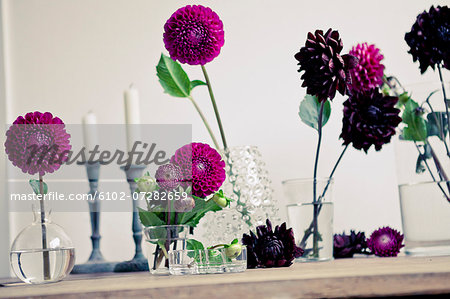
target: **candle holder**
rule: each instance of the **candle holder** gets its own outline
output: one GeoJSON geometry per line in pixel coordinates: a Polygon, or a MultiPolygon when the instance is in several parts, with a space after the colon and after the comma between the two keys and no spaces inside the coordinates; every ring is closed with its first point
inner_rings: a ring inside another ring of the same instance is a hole
{"type": "Polygon", "coordinates": [[[92,247],[92,251],[87,262],[83,264],[79,264],[75,265],[71,273],[74,274],[97,273],[104,272],[112,272],[117,262],[107,262],[104,258],[100,250],[100,242],[101,236],[99,232],[100,220],[100,202],[98,199],[98,184],[100,167],[100,163],[79,162],[78,165],[84,165],[86,168],[90,189],[89,193],[93,199],[88,201],[89,206],[91,227],[92,233],[91,237],[92,247]]]}
{"type": "Polygon", "coordinates": [[[139,217],[137,207],[137,201],[133,199],[133,195],[137,187],[137,185],[134,179],[142,176],[142,174],[146,167],[146,165],[132,165],[127,169],[125,166],[120,168],[125,171],[126,175],[127,181],[130,187],[131,196],[133,212],[132,223],[132,227],[133,237],[135,245],[135,254],[132,260],[119,263],[114,267],[114,272],[130,272],[145,271],[149,271],[148,262],[142,252],[142,229],[141,225],[139,221],[139,217]]]}

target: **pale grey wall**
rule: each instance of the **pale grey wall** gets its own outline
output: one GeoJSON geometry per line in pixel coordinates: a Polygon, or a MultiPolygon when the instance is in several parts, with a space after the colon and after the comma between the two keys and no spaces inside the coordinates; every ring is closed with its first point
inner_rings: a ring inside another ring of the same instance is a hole
{"type": "MultiPolygon", "coordinates": [[[[9,221],[8,204],[6,188],[7,187],[6,180],[5,153],[4,155],[3,146],[0,152],[0,277],[9,276],[10,273],[9,268],[9,247],[10,243],[9,236],[9,221]]],[[[3,29],[4,29],[3,22],[3,13],[4,5],[3,0],[0,0],[0,124],[1,128],[0,139],[0,144],[3,145],[4,141],[5,124],[7,123],[6,113],[7,109],[6,104],[6,98],[4,56],[3,29]]]]}

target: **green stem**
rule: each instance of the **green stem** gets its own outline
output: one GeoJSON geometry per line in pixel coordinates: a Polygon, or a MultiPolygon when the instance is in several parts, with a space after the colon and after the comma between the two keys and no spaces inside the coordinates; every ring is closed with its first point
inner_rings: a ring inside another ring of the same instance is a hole
{"type": "Polygon", "coordinates": [[[318,163],[320,151],[322,136],[322,123],[323,113],[325,101],[322,101],[318,117],[318,140],[315,160],[313,178],[313,208],[314,212],[313,217],[313,256],[318,258],[319,254],[319,249],[318,245],[319,241],[318,220],[318,212],[319,206],[317,200],[317,177],[318,163]]]}
{"type": "Polygon", "coordinates": [[[192,96],[189,96],[188,98],[192,103],[197,111],[205,126],[217,150],[221,149],[214,135],[208,122],[206,118],[202,112],[200,108],[192,96]]]}
{"type": "Polygon", "coordinates": [[[51,279],[50,274],[50,266],[49,253],[47,249],[47,237],[45,213],[44,200],[44,195],[43,176],[39,174],[39,191],[41,196],[40,201],[40,210],[41,224],[42,238],[43,260],[43,268],[44,280],[49,280],[51,279]]]}
{"type": "Polygon", "coordinates": [[[206,69],[204,65],[201,65],[202,71],[204,75],[206,83],[207,83],[208,89],[213,107],[217,121],[219,128],[224,148],[225,151],[228,148],[223,128],[219,112],[216,103],[211,84],[206,69]]]}
{"type": "MultiPolygon", "coordinates": [[[[444,82],[441,69],[440,64],[437,64],[438,71],[441,84],[442,91],[443,93],[445,108],[447,119],[447,130],[450,130],[450,117],[448,105],[449,105],[448,102],[445,89],[444,82]]],[[[450,134],[449,135],[450,137],[450,134]]]]}

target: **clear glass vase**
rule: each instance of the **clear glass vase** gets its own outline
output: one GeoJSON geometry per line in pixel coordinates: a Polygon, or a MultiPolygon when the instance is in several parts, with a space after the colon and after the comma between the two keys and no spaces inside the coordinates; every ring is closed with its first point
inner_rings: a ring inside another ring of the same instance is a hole
{"type": "Polygon", "coordinates": [[[146,239],[146,241],[153,245],[150,249],[150,254],[148,254],[148,261],[150,273],[157,275],[169,275],[169,251],[174,250],[182,250],[186,249],[186,241],[191,232],[191,227],[187,225],[163,225],[161,226],[153,226],[144,228],[144,232],[146,239]]]}
{"type": "Polygon", "coordinates": [[[22,230],[14,240],[10,252],[10,260],[11,266],[16,276],[23,281],[30,284],[42,284],[60,281],[69,274],[73,267],[75,262],[75,250],[70,239],[64,231],[62,227],[54,223],[50,219],[50,211],[46,212],[40,205],[33,205],[34,218],[34,222],[22,230]]]}
{"type": "Polygon", "coordinates": [[[259,225],[263,225],[268,217],[274,223],[279,222],[277,204],[273,197],[273,190],[271,186],[271,181],[265,163],[259,150],[256,146],[240,146],[236,147],[230,147],[223,155],[226,162],[227,178],[222,187],[227,196],[233,199],[230,208],[226,208],[221,211],[214,213],[208,213],[202,220],[204,231],[202,239],[207,243],[228,243],[238,237],[259,225]],[[214,221],[215,225],[208,225],[214,221]]]}
{"type": "Polygon", "coordinates": [[[314,179],[297,179],[287,180],[282,182],[283,188],[288,201],[287,210],[289,226],[293,228],[297,245],[306,251],[302,257],[296,259],[301,262],[308,261],[324,261],[333,259],[333,217],[334,209],[331,201],[333,180],[326,178],[316,179],[316,195],[317,201],[314,202],[314,179]]]}
{"type": "Polygon", "coordinates": [[[409,255],[420,256],[450,255],[450,203],[442,192],[442,189],[446,190],[450,186],[450,182],[425,182],[427,183],[404,184],[399,186],[400,203],[403,231],[405,238],[405,253],[409,255]]]}

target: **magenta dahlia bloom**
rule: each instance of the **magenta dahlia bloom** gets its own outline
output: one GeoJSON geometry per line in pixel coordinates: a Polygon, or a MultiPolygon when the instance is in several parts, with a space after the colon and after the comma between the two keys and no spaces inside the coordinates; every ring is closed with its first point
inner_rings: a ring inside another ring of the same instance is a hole
{"type": "Polygon", "coordinates": [[[162,190],[172,190],[178,187],[182,181],[183,179],[183,175],[181,170],[179,166],[169,163],[170,164],[161,165],[157,170],[155,175],[156,181],[162,190]]]}
{"type": "Polygon", "coordinates": [[[383,82],[384,66],[381,62],[384,58],[379,49],[374,46],[376,45],[369,45],[366,43],[361,43],[363,44],[358,44],[352,48],[349,54],[354,56],[358,58],[359,62],[356,68],[351,69],[350,73],[352,77],[352,81],[351,90],[358,92],[363,91],[367,91],[373,88],[379,87],[383,82]]]}
{"type": "Polygon", "coordinates": [[[66,131],[65,126],[62,120],[48,112],[43,113],[36,111],[17,118],[6,133],[5,151],[13,165],[20,168],[24,173],[44,175],[46,173],[52,173],[60,168],[60,167],[67,159],[68,154],[71,149],[70,140],[70,135],[66,131]]]}
{"type": "Polygon", "coordinates": [[[184,146],[177,150],[171,158],[171,163],[177,165],[181,168],[183,175],[183,179],[192,183],[192,195],[202,198],[204,198],[214,193],[219,190],[226,178],[225,167],[225,163],[222,159],[221,155],[207,144],[199,143],[192,143],[184,146]]]}
{"type": "Polygon", "coordinates": [[[163,38],[165,46],[173,60],[177,60],[181,63],[186,63],[192,65],[203,65],[211,61],[219,55],[221,48],[224,44],[224,35],[223,24],[218,15],[209,8],[199,5],[188,5],[175,11],[164,25],[164,31],[163,38]]]}
{"type": "Polygon", "coordinates": [[[367,242],[367,245],[371,252],[377,256],[384,257],[395,257],[400,251],[400,249],[405,246],[402,244],[404,237],[400,232],[389,227],[383,227],[374,231],[371,235],[367,242]]]}

